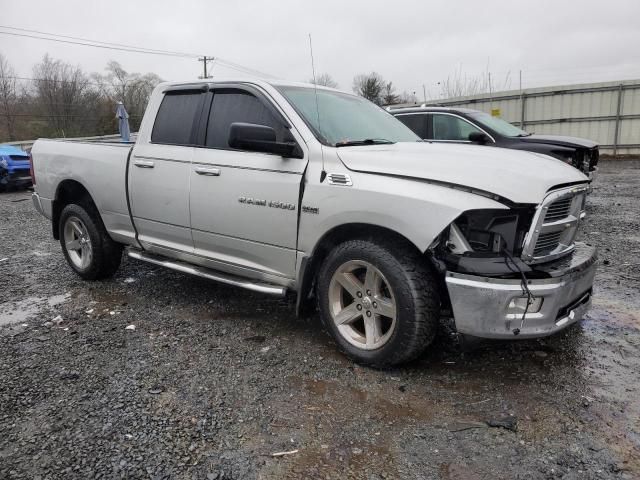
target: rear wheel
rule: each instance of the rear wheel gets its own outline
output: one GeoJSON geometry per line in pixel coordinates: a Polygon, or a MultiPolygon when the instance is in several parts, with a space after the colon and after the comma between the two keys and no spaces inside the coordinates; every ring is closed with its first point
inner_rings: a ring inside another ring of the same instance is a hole
{"type": "Polygon", "coordinates": [[[393,246],[366,240],[355,240],[342,243],[331,252],[320,269],[317,286],[319,307],[324,324],[337,342],[341,350],[358,362],[375,366],[389,366],[409,361],[422,353],[434,338],[439,318],[439,297],[435,278],[421,256],[408,247],[393,246]]]}
{"type": "Polygon", "coordinates": [[[98,212],[93,205],[68,204],[61,213],[59,224],[59,236],[64,255],[68,263],[78,275],[87,280],[93,280],[107,278],[113,276],[119,267],[122,256],[122,245],[113,241],[106,231],[98,212]]]}

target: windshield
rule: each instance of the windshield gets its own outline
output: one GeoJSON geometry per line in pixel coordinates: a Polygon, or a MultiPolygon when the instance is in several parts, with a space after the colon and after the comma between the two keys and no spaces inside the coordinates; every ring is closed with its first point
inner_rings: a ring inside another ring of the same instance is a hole
{"type": "Polygon", "coordinates": [[[285,86],[277,88],[288,100],[321,142],[332,146],[351,145],[366,145],[378,143],[413,142],[422,140],[401,122],[384,110],[365,99],[357,96],[321,89],[317,89],[317,103],[314,89],[307,87],[296,87],[285,86]]]}
{"type": "Polygon", "coordinates": [[[525,136],[529,136],[530,134],[523,130],[511,124],[500,118],[492,116],[486,113],[480,112],[475,112],[468,115],[482,125],[492,129],[502,135],[512,137],[525,136]]]}

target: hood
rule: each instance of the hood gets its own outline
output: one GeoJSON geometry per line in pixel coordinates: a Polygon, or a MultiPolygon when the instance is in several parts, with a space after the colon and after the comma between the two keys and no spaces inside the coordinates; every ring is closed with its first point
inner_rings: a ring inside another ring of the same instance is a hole
{"type": "Polygon", "coordinates": [[[564,136],[531,134],[533,135],[519,138],[524,142],[529,143],[541,143],[561,146],[570,147],[594,148],[598,146],[597,143],[590,140],[576,137],[564,136]]]}
{"type": "Polygon", "coordinates": [[[336,149],[338,155],[347,168],[354,171],[399,176],[452,184],[480,190],[501,196],[515,203],[539,204],[549,190],[558,185],[579,182],[588,182],[588,178],[572,166],[548,156],[529,152],[498,148],[489,146],[441,144],[422,142],[385,145],[342,147],[336,149]]]}

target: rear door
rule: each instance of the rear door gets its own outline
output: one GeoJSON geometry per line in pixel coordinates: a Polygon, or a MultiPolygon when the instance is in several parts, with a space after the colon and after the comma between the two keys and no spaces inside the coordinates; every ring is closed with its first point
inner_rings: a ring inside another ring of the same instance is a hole
{"type": "Polygon", "coordinates": [[[275,129],[278,141],[293,140],[304,146],[297,134],[289,129],[288,122],[268,97],[262,92],[250,86],[230,85],[214,88],[206,128],[202,138],[203,148],[195,149],[191,172],[191,222],[195,253],[209,259],[215,268],[257,278],[290,278],[294,276],[296,253],[298,206],[302,178],[307,162],[307,152],[304,159],[286,158],[279,155],[232,149],[228,143],[230,124],[237,122],[265,125],[275,129]]]}
{"type": "Polygon", "coordinates": [[[142,142],[136,145],[132,153],[129,170],[129,187],[132,215],[140,241],[146,249],[167,254],[174,252],[193,252],[193,246],[190,228],[189,201],[189,187],[190,173],[198,124],[206,93],[201,90],[186,90],[176,89],[167,91],[158,110],[149,142],[142,142]]]}

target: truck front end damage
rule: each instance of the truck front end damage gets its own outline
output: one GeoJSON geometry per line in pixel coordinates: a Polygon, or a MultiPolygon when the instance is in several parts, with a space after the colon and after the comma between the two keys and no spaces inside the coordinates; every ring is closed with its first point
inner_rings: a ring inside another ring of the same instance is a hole
{"type": "Polygon", "coordinates": [[[538,206],[517,205],[508,210],[475,210],[466,212],[455,220],[432,247],[432,255],[444,276],[457,331],[461,333],[486,338],[502,339],[543,337],[554,333],[581,319],[590,306],[597,257],[596,248],[574,240],[583,214],[587,186],[581,185],[552,190],[538,206]]]}

